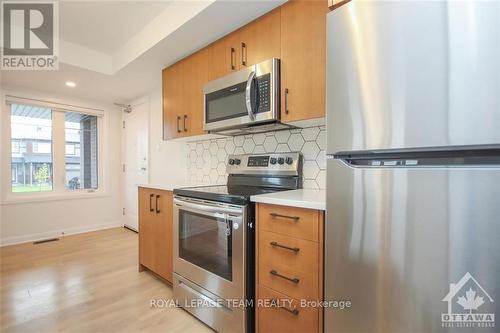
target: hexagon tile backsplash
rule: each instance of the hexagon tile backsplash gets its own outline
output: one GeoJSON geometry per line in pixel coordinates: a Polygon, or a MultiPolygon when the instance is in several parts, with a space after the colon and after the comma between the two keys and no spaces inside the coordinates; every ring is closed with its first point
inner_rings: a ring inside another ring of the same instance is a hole
{"type": "Polygon", "coordinates": [[[303,188],[324,189],[326,184],[326,162],[325,158],[326,140],[326,131],[324,126],[296,129],[215,139],[188,143],[188,154],[187,165],[190,181],[195,182],[224,184],[227,180],[226,165],[229,154],[236,154],[287,152],[293,152],[300,151],[303,156],[303,188]]]}

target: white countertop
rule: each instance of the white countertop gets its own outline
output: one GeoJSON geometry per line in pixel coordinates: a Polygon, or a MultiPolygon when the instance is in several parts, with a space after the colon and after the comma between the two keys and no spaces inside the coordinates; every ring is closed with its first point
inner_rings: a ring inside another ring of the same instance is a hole
{"type": "Polygon", "coordinates": [[[136,185],[139,187],[149,188],[156,189],[169,191],[173,191],[173,189],[187,187],[209,186],[214,185],[220,185],[218,184],[209,184],[195,183],[191,183],[185,182],[187,183],[169,183],[171,184],[165,183],[141,183],[136,185]]]}
{"type": "Polygon", "coordinates": [[[251,196],[251,201],[255,202],[288,206],[320,210],[326,210],[326,190],[308,189],[300,189],[298,190],[291,190],[251,196]]]}
{"type": "MultiPolygon", "coordinates": [[[[283,191],[265,194],[251,196],[251,201],[260,203],[264,203],[288,206],[311,209],[324,210],[326,209],[326,190],[310,189],[300,189],[296,190],[283,191]]],[[[187,183],[146,183],[136,184],[140,187],[171,191],[176,188],[202,186],[219,185],[217,184],[190,183],[186,182],[187,183]]]]}

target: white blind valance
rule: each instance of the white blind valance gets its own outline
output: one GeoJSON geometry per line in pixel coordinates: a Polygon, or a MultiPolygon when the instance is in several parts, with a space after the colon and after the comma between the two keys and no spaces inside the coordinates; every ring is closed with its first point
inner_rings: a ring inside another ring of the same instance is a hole
{"type": "Polygon", "coordinates": [[[10,105],[11,104],[26,104],[40,107],[49,108],[56,111],[67,111],[76,112],[84,114],[102,117],[104,116],[104,110],[95,108],[85,107],[56,102],[42,100],[9,95],[6,95],[6,103],[10,105]]]}

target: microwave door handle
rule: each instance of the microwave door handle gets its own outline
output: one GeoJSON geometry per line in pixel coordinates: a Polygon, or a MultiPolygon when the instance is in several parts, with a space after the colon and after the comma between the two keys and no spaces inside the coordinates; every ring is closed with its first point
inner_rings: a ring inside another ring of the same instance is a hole
{"type": "Polygon", "coordinates": [[[251,98],[251,87],[256,75],[255,71],[252,71],[249,76],[247,81],[245,93],[246,108],[247,108],[248,115],[251,120],[255,120],[255,115],[254,111],[252,107],[251,98]]]}

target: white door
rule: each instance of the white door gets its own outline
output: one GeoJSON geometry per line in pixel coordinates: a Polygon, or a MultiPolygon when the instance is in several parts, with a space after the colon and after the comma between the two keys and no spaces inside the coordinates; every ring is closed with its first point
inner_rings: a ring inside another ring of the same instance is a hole
{"type": "Polygon", "coordinates": [[[149,118],[150,110],[149,99],[142,99],[131,104],[131,112],[123,111],[123,118],[122,147],[123,171],[123,180],[124,188],[122,201],[124,205],[123,213],[125,227],[126,226],[138,232],[138,184],[143,184],[148,182],[149,162],[148,150],[149,118]]]}

